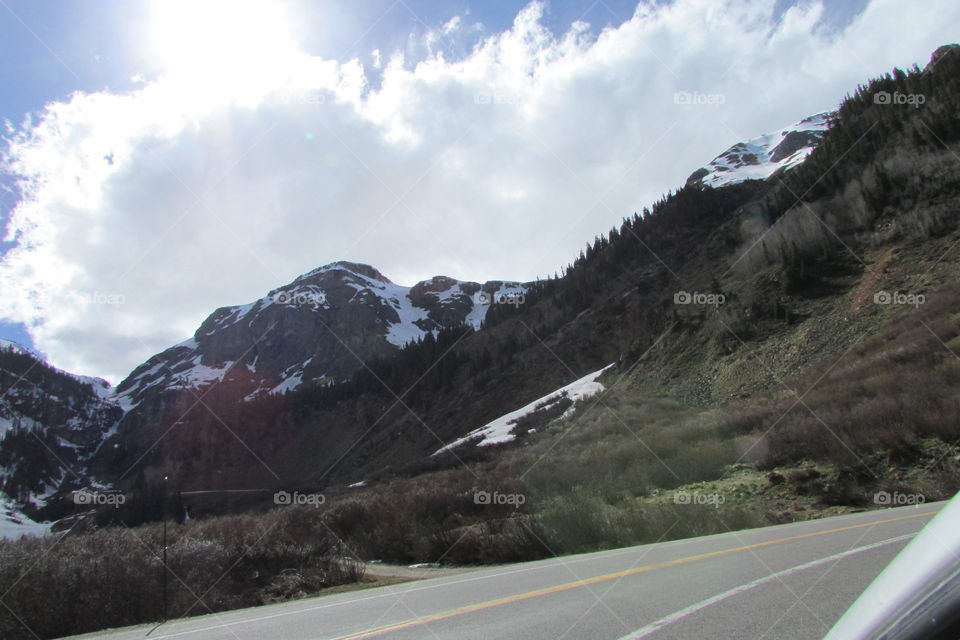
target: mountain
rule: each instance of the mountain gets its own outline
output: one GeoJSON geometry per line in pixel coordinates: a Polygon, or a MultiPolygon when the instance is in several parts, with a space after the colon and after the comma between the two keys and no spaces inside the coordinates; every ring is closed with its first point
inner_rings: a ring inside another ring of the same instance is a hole
{"type": "MultiPolygon", "coordinates": [[[[586,385],[643,408],[610,430],[630,432],[647,414],[646,394],[667,394],[686,406],[726,410],[726,404],[760,397],[813,367],[826,354],[844,355],[856,338],[881,335],[892,308],[868,303],[881,286],[931,295],[951,282],[949,251],[957,229],[958,167],[948,145],[960,139],[960,64],[950,48],[925,70],[897,71],[859,88],[834,111],[736,146],[693,175],[688,183],[589,243],[560,277],[532,283],[471,283],[440,276],[403,288],[370,266],[339,262],[316,269],[248,304],[218,309],[201,324],[193,338],[158,354],[132,372],[104,402],[122,407],[122,419],[98,425],[102,442],[78,457],[91,477],[140,497],[168,490],[269,492],[281,488],[309,488],[336,493],[352,485],[462,467],[537,445],[543,433],[583,426],[574,400],[586,385]],[[925,95],[922,109],[886,98],[897,95],[925,95]]],[[[264,499],[236,496],[191,504],[196,513],[265,505],[264,499]]],[[[139,507],[110,513],[131,523],[158,518],[160,502],[140,500],[139,507]]],[[[40,464],[36,488],[58,480],[40,464]]],[[[680,446],[659,452],[679,465],[680,446]]],[[[926,323],[938,332],[950,315],[926,323]]],[[[591,440],[582,430],[564,443],[591,440]]],[[[953,344],[954,335],[943,329],[943,344],[953,344]]],[[[767,446],[764,454],[776,461],[777,449],[767,446]]]]}
{"type": "Polygon", "coordinates": [[[824,112],[806,118],[792,125],[747,141],[737,143],[715,158],[706,166],[695,171],[687,180],[687,185],[702,185],[718,187],[753,179],[762,180],[781,173],[800,164],[812,152],[828,129],[833,112],[824,112]]]}
{"type": "Polygon", "coordinates": [[[518,282],[492,281],[482,285],[438,275],[409,287],[398,285],[369,265],[337,262],[316,269],[250,303],[217,309],[203,322],[191,339],[167,349],[136,368],[117,388],[116,397],[126,410],[133,410],[146,399],[164,392],[190,388],[197,389],[225,380],[242,381],[250,388],[244,399],[290,391],[306,383],[332,384],[343,380],[371,359],[388,356],[399,348],[440,329],[464,324],[479,329],[490,306],[491,296],[523,294],[525,287],[518,282]]]}
{"type": "MultiPolygon", "coordinates": [[[[323,485],[338,479],[360,481],[426,456],[455,451],[472,442],[501,443],[525,437],[556,420],[568,417],[575,402],[604,388],[594,380],[632,349],[634,323],[604,327],[590,301],[613,287],[619,299],[641,317],[652,287],[628,283],[614,273],[574,294],[565,283],[466,282],[440,275],[407,287],[394,283],[371,265],[337,261],[311,271],[249,303],[214,310],[190,339],[162,351],[133,370],[114,390],[102,385],[85,388],[87,402],[111,407],[88,437],[93,445],[75,460],[85,466],[78,476],[143,494],[163,475],[176,475],[180,488],[203,489],[273,486],[286,483],[323,485]],[[458,362],[473,367],[453,388],[476,384],[477,390],[446,395],[452,381],[443,372],[456,370],[458,362]],[[419,423],[418,411],[429,413],[436,430],[419,423]],[[423,380],[405,380],[407,369],[423,374],[423,380]],[[574,372],[557,366],[560,353],[564,363],[576,363],[574,372]],[[484,368],[503,372],[495,380],[484,368]],[[521,328],[510,318],[527,318],[521,328]],[[403,437],[381,438],[391,430],[403,437]]],[[[830,114],[819,114],[780,131],[737,145],[711,163],[695,186],[727,187],[709,200],[710,212],[686,223],[687,230],[708,229],[767,187],[741,185],[799,165],[826,132],[830,114]]],[[[12,506],[34,503],[41,508],[47,498],[84,484],[53,475],[49,468],[29,477],[44,490],[28,499],[12,485],[6,495],[19,496],[12,506]]],[[[589,262],[608,251],[602,243],[588,248],[582,260],[589,262]]],[[[685,254],[679,250],[668,262],[680,264],[685,254]]],[[[576,267],[562,281],[576,282],[576,267]]]]}
{"type": "MultiPolygon", "coordinates": [[[[247,485],[272,486],[279,481],[326,482],[340,476],[313,473],[314,468],[337,461],[335,442],[347,442],[373,427],[362,398],[378,394],[391,372],[378,369],[427,339],[424,350],[439,348],[436,339],[442,332],[477,331],[487,325],[490,339],[464,339],[482,358],[513,349],[519,354],[534,341],[532,334],[503,336],[497,325],[534,300],[547,285],[506,281],[466,282],[439,275],[408,287],[396,284],[372,266],[341,261],[319,267],[247,304],[217,309],[206,318],[192,337],[157,354],[138,366],[116,387],[63,374],[80,383],[74,403],[105,408],[86,437],[86,447],[71,458],[80,470],[69,479],[49,466],[24,463],[17,468],[20,480],[4,486],[12,505],[47,518],[62,512],[67,490],[99,483],[139,492],[173,470],[191,489],[247,485]],[[339,410],[304,415],[303,403],[324,388],[348,397],[339,410]],[[276,473],[267,461],[275,454],[288,474],[276,473]],[[35,494],[25,495],[19,485],[35,487],[35,494]],[[324,424],[320,435],[314,425],[324,424]]],[[[531,396],[555,399],[531,413],[546,416],[554,406],[570,406],[564,387],[571,382],[549,359],[540,357],[537,365],[512,374],[524,380],[519,384],[497,381],[475,399],[455,398],[446,404],[446,417],[439,436],[357,446],[342,463],[345,474],[364,475],[377,465],[384,469],[438,450],[449,450],[496,424],[504,403],[520,403],[531,396]]],[[[572,356],[594,371],[616,358],[621,348],[599,345],[589,357],[572,356]]],[[[75,420],[89,420],[89,409],[79,409],[75,420]]],[[[577,333],[582,322],[571,323],[570,337],[577,333]]],[[[510,420],[500,440],[509,440],[510,420]]],[[[531,323],[543,325],[542,313],[531,323]]]]}
{"type": "Polygon", "coordinates": [[[148,359],[117,386],[112,396],[125,412],[109,436],[109,442],[93,462],[93,473],[127,490],[146,486],[175,469],[180,478],[190,477],[190,485],[207,489],[246,483],[262,486],[275,484],[282,476],[263,460],[287,445],[310,451],[299,443],[302,415],[292,415],[297,401],[286,396],[311,389],[340,387],[357,373],[378,363],[390,361],[404,346],[433,341],[441,331],[475,331],[499,314],[493,308],[523,300],[532,283],[492,281],[481,284],[438,275],[409,287],[396,284],[370,265],[338,261],[313,270],[247,304],[217,309],[200,325],[193,337],[148,359]]]}
{"type": "Polygon", "coordinates": [[[4,513],[0,525],[0,536],[31,528],[29,517],[54,518],[69,511],[69,506],[49,503],[50,498],[61,490],[84,486],[90,481],[88,463],[112,427],[121,418],[122,410],[113,400],[110,385],[104,380],[70,374],[48,364],[36,353],[15,343],[0,340],[0,440],[0,508],[4,513]]]}
{"type": "Polygon", "coordinates": [[[201,324],[193,337],[150,358],[113,389],[106,381],[73,375],[56,369],[28,349],[9,342],[0,343],[0,379],[9,390],[0,409],[0,486],[11,532],[29,530],[29,515],[51,519],[69,509],[62,500],[70,490],[99,484],[93,476],[122,484],[126,477],[122,453],[157,438],[174,423],[185,424],[198,417],[184,410],[191,405],[207,406],[202,400],[207,390],[217,387],[218,401],[236,406],[266,404],[303,385],[331,385],[345,380],[366,363],[386,359],[404,346],[446,328],[464,326],[479,330],[493,304],[525,294],[526,286],[517,282],[491,281],[480,285],[439,275],[409,287],[396,284],[371,266],[338,261],[314,270],[248,304],[217,309],[201,324]],[[109,451],[101,451],[92,472],[88,464],[105,439],[110,439],[109,451]]]}

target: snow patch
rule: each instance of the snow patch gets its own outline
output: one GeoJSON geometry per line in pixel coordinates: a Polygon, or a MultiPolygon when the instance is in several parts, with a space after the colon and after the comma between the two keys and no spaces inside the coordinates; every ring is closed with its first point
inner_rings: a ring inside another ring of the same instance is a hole
{"type": "Polygon", "coordinates": [[[299,371],[295,374],[290,376],[269,391],[269,394],[283,394],[289,391],[296,389],[302,382],[303,371],[299,371]]]}
{"type": "MultiPolygon", "coordinates": [[[[488,298],[485,303],[477,293],[473,297],[473,307],[466,317],[464,321],[476,330],[480,329],[487,313],[494,301],[488,298]]],[[[518,282],[503,282],[500,286],[493,294],[494,297],[505,296],[509,299],[513,297],[525,295],[527,290],[525,286],[518,282]]]]}
{"type": "Polygon", "coordinates": [[[387,341],[396,346],[402,347],[409,343],[424,338],[427,332],[419,327],[417,323],[428,319],[428,311],[414,305],[408,295],[409,289],[402,287],[396,287],[404,290],[395,292],[386,300],[397,312],[399,320],[390,326],[385,337],[387,341]]]}
{"type": "Polygon", "coordinates": [[[4,339],[0,339],[0,350],[13,352],[24,355],[30,356],[40,360],[44,359],[36,352],[18,343],[4,339]]]}
{"type": "Polygon", "coordinates": [[[829,120],[833,112],[824,112],[773,132],[735,145],[717,157],[705,168],[709,172],[698,181],[713,188],[737,183],[752,179],[765,179],[782,169],[789,169],[803,162],[814,149],[825,131],[829,128],[829,120]],[[773,156],[778,145],[791,133],[804,134],[811,134],[814,140],[785,157],[774,160],[773,156]]]}
{"type": "MultiPolygon", "coordinates": [[[[575,403],[605,390],[604,386],[596,380],[608,369],[615,364],[610,364],[528,404],[521,408],[506,414],[458,439],[436,451],[433,455],[455,448],[466,442],[480,438],[476,446],[485,446],[513,441],[516,437],[511,433],[517,421],[530,414],[548,407],[566,396],[575,403]]],[[[561,417],[561,419],[569,417],[573,411],[572,405],[561,417]]]]}
{"type": "Polygon", "coordinates": [[[53,523],[39,523],[34,521],[8,503],[4,502],[0,504],[0,539],[15,540],[24,536],[43,536],[49,534],[53,523]]]}

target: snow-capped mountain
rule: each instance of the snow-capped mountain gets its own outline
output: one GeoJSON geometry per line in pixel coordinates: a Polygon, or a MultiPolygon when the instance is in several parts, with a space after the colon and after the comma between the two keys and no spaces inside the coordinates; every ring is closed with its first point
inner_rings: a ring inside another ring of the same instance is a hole
{"type": "Polygon", "coordinates": [[[371,266],[338,261],[309,272],[247,304],[217,309],[201,324],[193,337],[148,359],[114,389],[104,380],[75,375],[56,369],[31,350],[9,341],[0,341],[0,384],[6,393],[0,401],[0,530],[13,534],[40,529],[30,518],[50,519],[71,513],[74,507],[58,499],[74,489],[92,485],[93,477],[122,482],[128,467],[175,425],[201,424],[211,398],[201,401],[214,387],[219,406],[255,406],[258,400],[281,399],[283,394],[305,384],[329,384],[349,378],[354,371],[440,329],[467,325],[479,330],[492,303],[504,296],[521,295],[527,290],[522,283],[493,281],[482,284],[437,276],[408,287],[394,283],[371,266]],[[201,411],[189,413],[199,403],[201,411]]]}
{"type": "MultiPolygon", "coordinates": [[[[492,281],[482,284],[437,276],[408,287],[395,283],[371,266],[339,261],[309,272],[247,304],[216,309],[199,327],[192,338],[149,358],[116,387],[114,398],[125,412],[91,464],[91,474],[128,491],[148,484],[167,473],[206,489],[225,483],[252,482],[263,486],[280,478],[270,464],[249,468],[249,463],[289,445],[298,450],[295,420],[277,425],[277,415],[310,399],[287,398],[288,391],[327,386],[350,379],[356,371],[394,356],[402,346],[444,329],[469,325],[478,330],[492,305],[524,293],[529,285],[513,282],[492,281]]],[[[317,424],[311,437],[336,437],[339,429],[317,424]]]]}
{"type": "MultiPolygon", "coordinates": [[[[467,325],[480,330],[493,303],[510,302],[531,291],[531,283],[492,281],[482,284],[438,275],[410,286],[398,285],[371,266],[337,261],[311,271],[249,303],[215,309],[190,338],[151,357],[112,390],[106,382],[69,374],[51,367],[36,354],[13,343],[0,343],[0,381],[11,390],[0,409],[0,504],[14,530],[33,526],[25,515],[48,519],[69,514],[73,509],[54,498],[98,480],[128,491],[149,485],[170,472],[186,483],[208,488],[247,480],[264,485],[280,478],[263,464],[250,470],[248,456],[260,461],[260,452],[306,465],[298,449],[316,452],[367,424],[374,424],[387,406],[368,412],[360,401],[352,415],[329,414],[332,423],[300,424],[295,416],[276,423],[276,417],[311,400],[286,397],[287,392],[345,381],[370,362],[389,359],[405,345],[447,328],[467,325]],[[317,438],[309,447],[295,438],[317,438]]],[[[765,177],[803,162],[828,128],[830,114],[819,114],[785,129],[736,145],[692,176],[691,181],[714,187],[765,177]]],[[[570,404],[603,388],[596,382],[600,370],[467,433],[454,431],[445,450],[466,443],[504,442],[563,416],[570,404]]]]}
{"type": "Polygon", "coordinates": [[[84,486],[88,478],[88,462],[123,412],[112,399],[112,391],[107,381],[67,373],[46,363],[41,356],[18,344],[0,340],[0,431],[0,535],[12,535],[35,528],[27,516],[34,517],[46,506],[49,498],[64,487],[84,486]]]}
{"type": "Polygon", "coordinates": [[[712,160],[708,165],[697,170],[687,180],[687,185],[696,184],[718,187],[753,179],[758,180],[766,179],[778,172],[787,170],[803,162],[818,144],[829,127],[833,112],[825,112],[811,116],[785,128],[734,145],[712,160]]]}
{"type": "Polygon", "coordinates": [[[286,392],[306,383],[330,383],[344,379],[372,358],[387,356],[406,344],[423,338],[429,332],[465,324],[479,330],[494,296],[524,293],[522,283],[493,281],[482,284],[437,276],[408,287],[396,284],[371,266],[338,261],[311,271],[247,304],[217,309],[204,321],[191,339],[165,350],[135,369],[116,389],[116,399],[128,410],[138,405],[146,396],[159,391],[201,387],[227,379],[249,388],[246,398],[286,392]]]}

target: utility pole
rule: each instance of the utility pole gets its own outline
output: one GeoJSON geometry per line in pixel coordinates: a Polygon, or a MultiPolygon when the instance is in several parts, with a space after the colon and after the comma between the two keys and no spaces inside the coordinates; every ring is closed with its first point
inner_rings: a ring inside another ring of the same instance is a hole
{"type": "Polygon", "coordinates": [[[163,621],[166,622],[168,618],[168,577],[167,554],[167,533],[166,510],[167,488],[168,475],[163,475],[162,492],[162,554],[163,576],[162,584],[163,594],[163,621]]]}
{"type": "MultiPolygon", "coordinates": [[[[168,607],[169,603],[168,592],[169,569],[167,559],[167,503],[169,474],[165,474],[162,478],[161,491],[162,546],[162,568],[163,572],[162,583],[162,600],[163,606],[162,621],[154,629],[168,621],[168,607]]],[[[211,490],[177,491],[178,505],[182,505],[182,496],[187,495],[249,493],[272,493],[269,489],[230,489],[226,490],[211,490]]]]}

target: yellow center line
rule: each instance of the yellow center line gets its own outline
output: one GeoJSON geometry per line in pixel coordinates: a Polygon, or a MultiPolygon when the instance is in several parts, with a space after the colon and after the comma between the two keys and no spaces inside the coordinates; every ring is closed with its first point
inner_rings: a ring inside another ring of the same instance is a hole
{"type": "Polygon", "coordinates": [[[899,521],[935,515],[935,511],[879,520],[822,531],[796,535],[717,551],[694,555],[570,582],[462,607],[434,614],[419,617],[332,638],[329,640],[353,640],[372,637],[411,627],[425,624],[529,599],[660,569],[701,560],[788,542],[899,521]]]}

